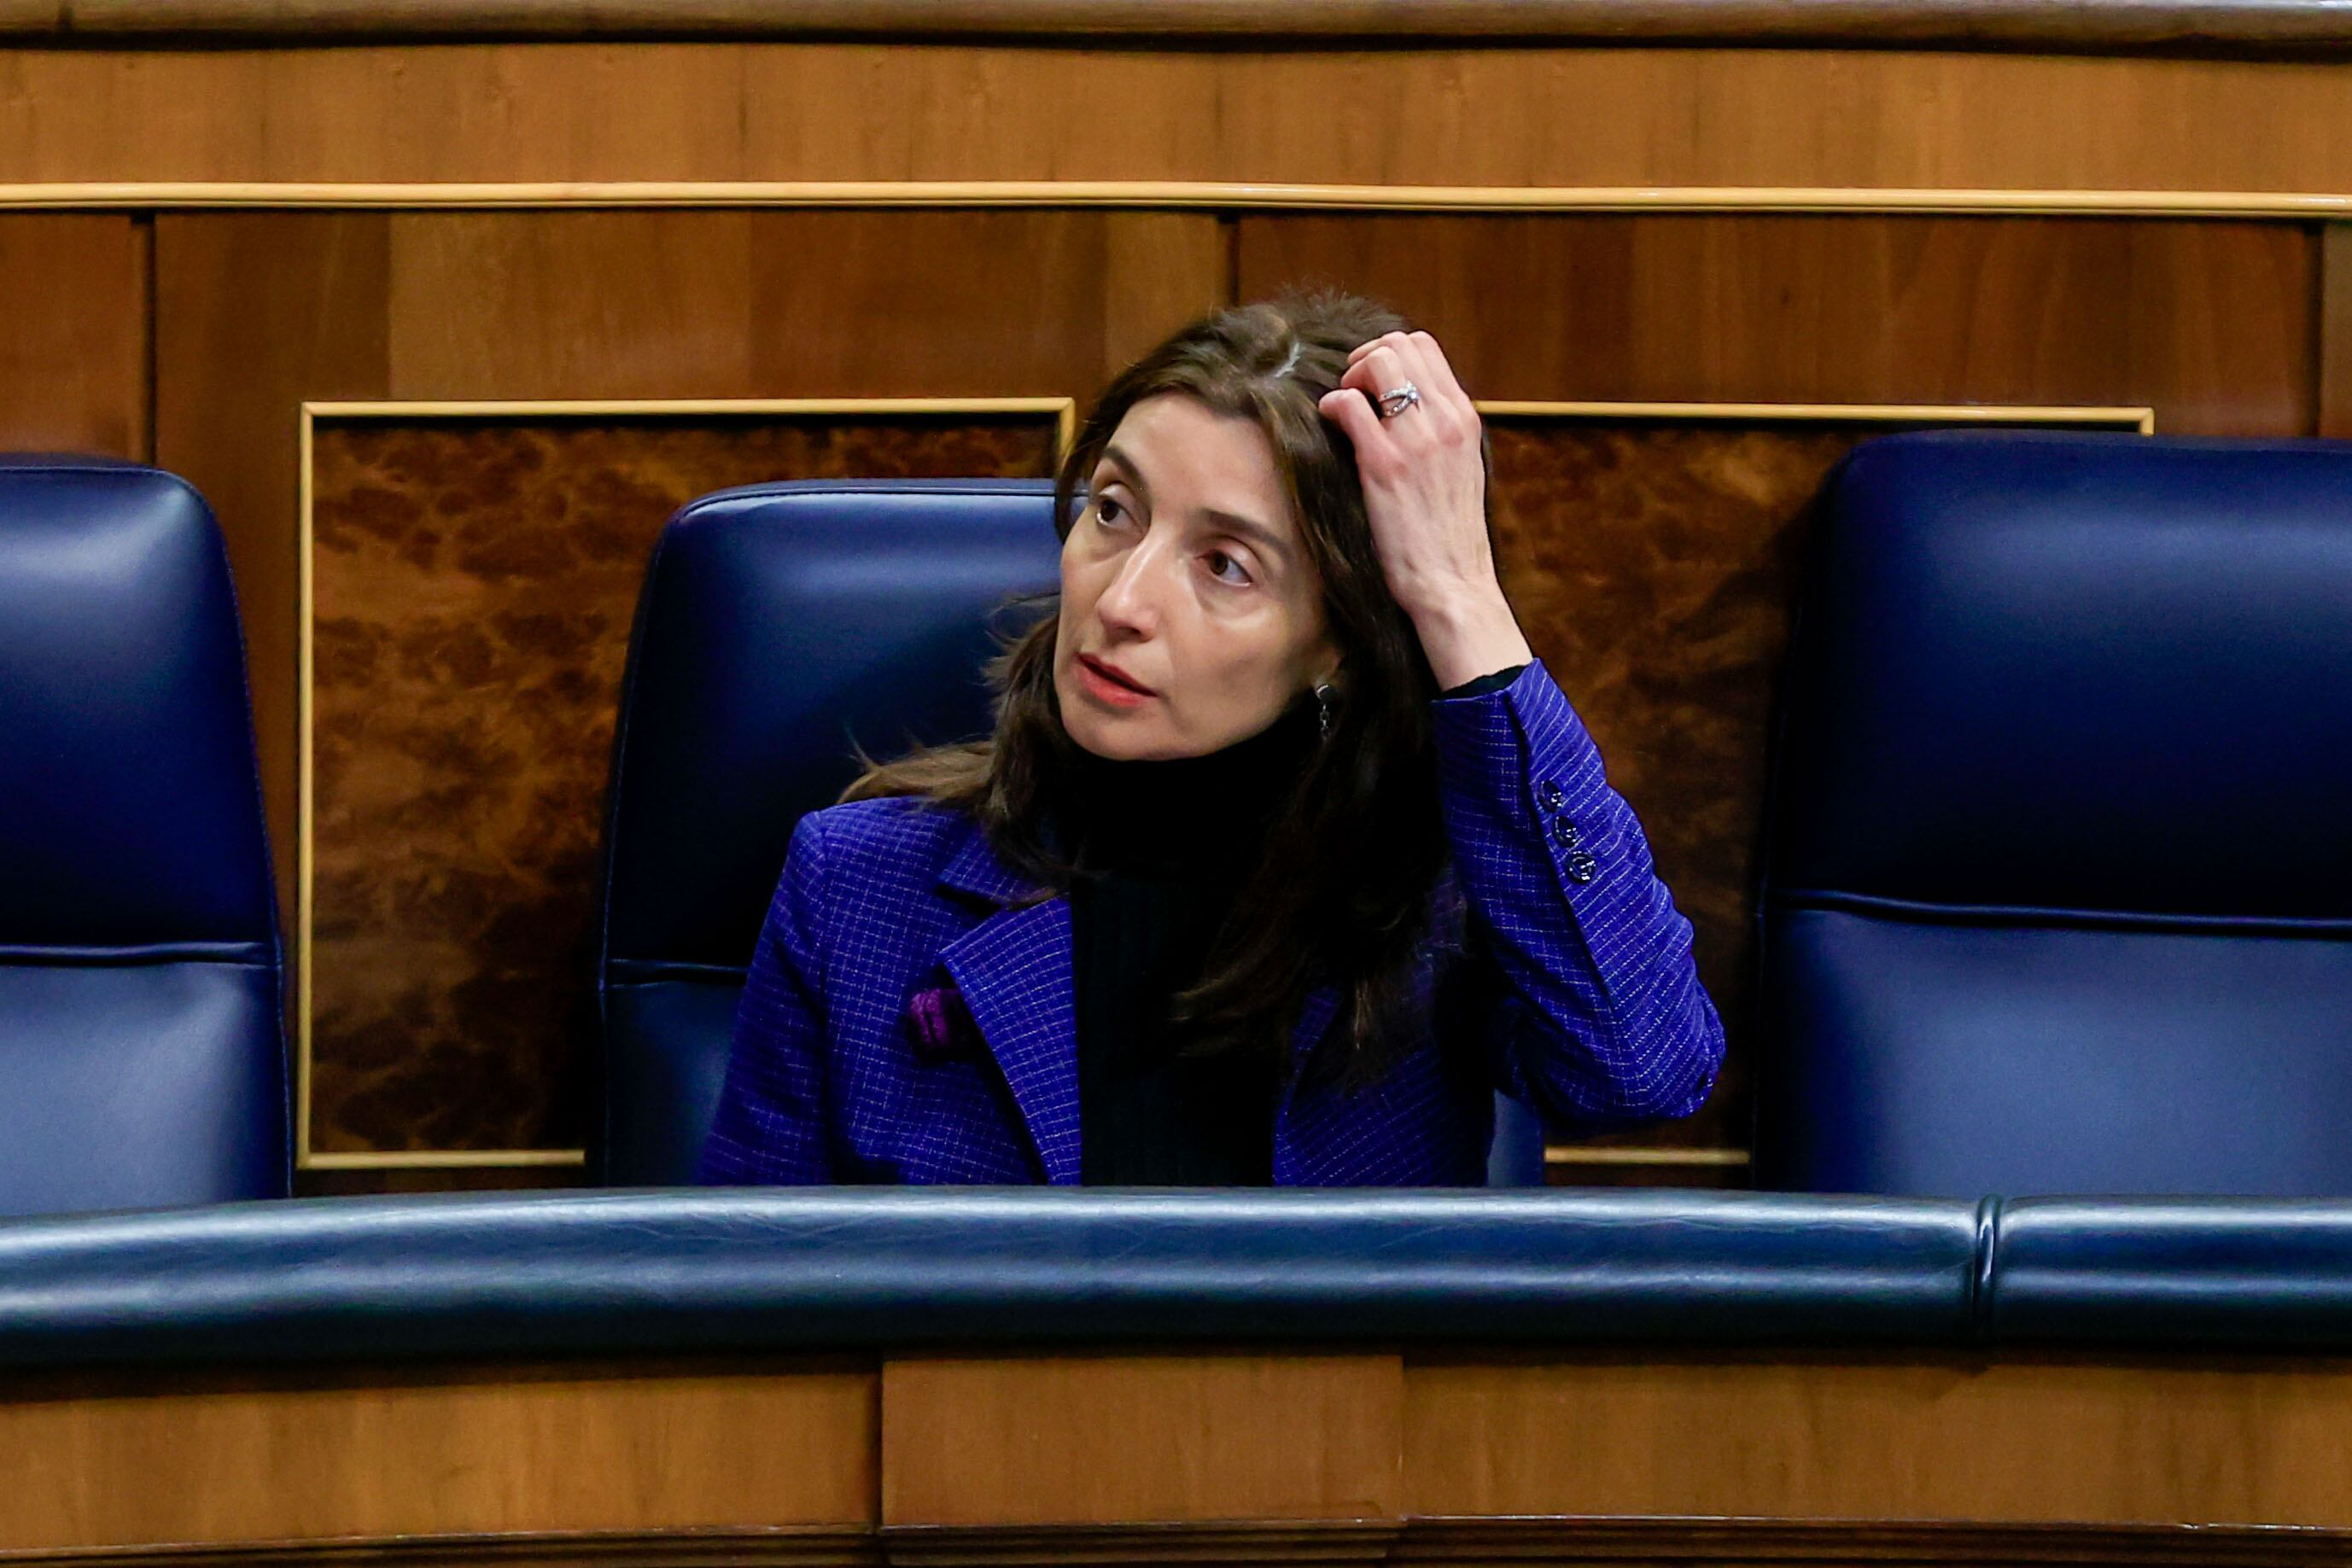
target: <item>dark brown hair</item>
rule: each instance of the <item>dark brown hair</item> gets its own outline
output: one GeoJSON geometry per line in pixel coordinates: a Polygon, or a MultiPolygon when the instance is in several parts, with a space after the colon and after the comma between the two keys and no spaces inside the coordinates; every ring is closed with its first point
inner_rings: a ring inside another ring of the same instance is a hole
{"type": "MultiPolygon", "coordinates": [[[[1056,532],[1066,539],[1101,454],[1131,406],[1155,394],[1185,393],[1219,414],[1249,418],[1265,433],[1317,575],[1333,642],[1342,657],[1334,726],[1276,810],[1265,851],[1212,948],[1201,980],[1175,999],[1174,1020],[1192,1051],[1286,1049],[1288,1025],[1309,987],[1329,980],[1342,988],[1342,1007],[1311,1071],[1358,1085],[1378,1075],[1411,1040],[1412,965],[1445,854],[1428,709],[1437,687],[1413,626],[1391,593],[1376,558],[1351,442],[1318,405],[1339,382],[1354,346],[1408,325],[1397,314],[1362,297],[1319,289],[1221,310],[1182,329],[1119,373],[1100,394],[1055,476],[1056,532]]],[[[1057,622],[1052,612],[1007,643],[990,667],[997,716],[992,737],[868,765],[842,799],[914,794],[975,815],[1002,859],[1053,893],[1067,891],[1071,869],[1041,831],[1056,779],[1076,749],[1062,724],[1053,677],[1057,622]]]]}

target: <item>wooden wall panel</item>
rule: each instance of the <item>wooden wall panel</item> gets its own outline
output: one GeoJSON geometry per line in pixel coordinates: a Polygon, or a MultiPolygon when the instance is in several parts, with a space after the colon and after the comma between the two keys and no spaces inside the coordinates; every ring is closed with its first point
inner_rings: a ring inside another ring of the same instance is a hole
{"type": "Polygon", "coordinates": [[[2158,430],[2171,434],[2309,434],[2314,426],[2315,234],[2299,225],[2042,218],[1750,215],[1618,216],[1244,216],[1239,223],[1239,289],[1248,298],[1297,280],[1324,278],[1382,297],[1440,337],[1477,398],[2143,405],[2156,408],[2158,430]]]}
{"type": "Polygon", "coordinates": [[[873,1371],[822,1364],[606,1375],[596,1369],[518,1369],[500,1375],[380,1374],[373,1379],[298,1374],[236,1385],[221,1378],[184,1379],[173,1389],[18,1380],[0,1407],[0,1451],[7,1454],[8,1484],[0,1490],[0,1551],[451,1534],[490,1538],[503,1532],[845,1525],[862,1529],[873,1521],[878,1416],[873,1371]]]}
{"type": "MultiPolygon", "coordinates": [[[[1212,214],[1024,212],[634,212],[355,214],[169,214],[160,223],[158,293],[170,318],[158,340],[161,455],[212,497],[228,531],[249,631],[266,791],[289,922],[296,862],[297,415],[304,400],[691,399],[798,396],[1089,395],[1112,368],[1221,296],[1227,268],[1226,231],[1212,214]]],[[[403,1051],[394,1012],[352,1035],[352,1051],[327,1054],[321,1147],[350,1149],[576,1144],[576,1082],[544,1052],[448,1048],[425,1009],[403,1051]]],[[[487,525],[503,504],[497,476],[456,461],[437,499],[487,525]]],[[[353,896],[320,914],[332,941],[360,936],[350,916],[397,898],[398,876],[328,882],[353,896]]],[[[779,475],[778,453],[736,454],[752,466],[709,470],[655,501],[636,525],[646,545],[663,515],[697,486],[779,475]]],[[[399,988],[363,942],[340,957],[348,972],[316,977],[323,997],[343,977],[399,988]]],[[[352,869],[401,862],[397,845],[344,844],[352,869]]],[[[545,533],[516,524],[504,542],[518,552],[545,533]]],[[[540,999],[559,1019],[576,998],[567,993],[540,999]]],[[[398,501],[402,486],[368,484],[369,497],[398,501]]],[[[481,933],[499,912],[483,909],[467,926],[481,933]]],[[[593,840],[592,801],[575,826],[593,840]]]]}
{"type": "Polygon", "coordinates": [[[780,415],[724,418],[320,419],[314,437],[314,842],[310,1148],[329,1153],[580,1148],[589,1120],[599,1023],[589,985],[595,960],[595,886],[617,697],[639,583],[663,522],[688,499],[723,487],[779,478],[1031,476],[1050,473],[1057,431],[1052,415],[901,417],[780,415]]]}
{"type": "Polygon", "coordinates": [[[0,300],[7,304],[6,328],[0,334],[0,450],[52,450],[143,458],[149,451],[148,295],[149,227],[128,215],[0,214],[0,300]]]}
{"type": "Polygon", "coordinates": [[[753,214],[743,213],[621,213],[402,214],[391,219],[390,319],[392,395],[409,398],[744,397],[751,392],[753,214]]]}
{"type": "Polygon", "coordinates": [[[2321,267],[2322,270],[2321,317],[2318,326],[2317,434],[2338,439],[2352,437],[2352,224],[2332,222],[2322,228],[2321,267]]]}
{"type": "Polygon", "coordinates": [[[390,218],[391,392],[401,398],[704,398],[800,396],[1086,395],[1129,358],[1222,298],[1226,267],[1222,227],[1213,214],[1001,210],[880,213],[818,211],[407,214],[390,218]]]}
{"type": "MultiPolygon", "coordinates": [[[[1727,1356],[1670,1364],[1606,1355],[1563,1362],[1409,1359],[1405,1375],[1407,1512],[1416,1515],[1629,1515],[1692,1518],[2352,1525],[2352,1370],[2340,1362],[2174,1358],[2100,1364],[2062,1359],[1727,1356]]],[[[1986,1559],[2056,1561],[2054,1552],[1986,1559]]]]}
{"type": "Polygon", "coordinates": [[[95,48],[0,50],[0,182],[288,181],[1181,180],[1409,185],[1854,187],[2346,193],[2352,190],[2352,107],[2338,64],[1806,49],[1483,47],[1241,50],[858,43],[509,45],[146,52],[95,48]]]}
{"type": "Polygon", "coordinates": [[[893,1359],[884,1365],[881,1516],[885,1527],[1214,1521],[1393,1519],[1400,1504],[1401,1366],[1396,1355],[1205,1354],[1173,1358],[1134,1355],[893,1359]]]}
{"type": "Polygon", "coordinates": [[[1129,347],[1171,329],[1223,286],[1217,219],[1208,214],[1012,212],[987,213],[251,214],[166,214],[157,220],[157,458],[197,484],[222,516],[244,604],[268,809],[289,920],[294,876],[297,414],[303,400],[1052,394],[1089,393],[1129,347]]]}
{"type": "Polygon", "coordinates": [[[299,422],[300,404],[309,399],[383,397],[387,391],[388,218],[366,214],[161,215],[156,221],[156,460],[192,482],[211,502],[226,535],[244,621],[264,798],[285,919],[291,930],[296,873],[299,422]]]}

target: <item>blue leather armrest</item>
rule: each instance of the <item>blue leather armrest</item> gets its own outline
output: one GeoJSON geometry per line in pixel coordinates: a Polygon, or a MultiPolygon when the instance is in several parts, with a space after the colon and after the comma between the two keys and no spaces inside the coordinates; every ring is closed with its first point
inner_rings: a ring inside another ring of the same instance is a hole
{"type": "Polygon", "coordinates": [[[2015,1200],[2002,1207],[1993,1243],[1988,1321],[1991,1337],[2003,1343],[2049,1343],[2252,1350],[2352,1348],[2352,1202],[2146,1198],[2071,1199],[2015,1200]]]}
{"type": "Polygon", "coordinates": [[[1731,1194],[1171,1192],[1108,1195],[1036,1189],[895,1190],[828,1188],[320,1199],[0,1224],[0,1365],[210,1363],[1102,1343],[1944,1343],[1968,1337],[1976,1259],[1976,1211],[1968,1204],[1731,1194]]]}

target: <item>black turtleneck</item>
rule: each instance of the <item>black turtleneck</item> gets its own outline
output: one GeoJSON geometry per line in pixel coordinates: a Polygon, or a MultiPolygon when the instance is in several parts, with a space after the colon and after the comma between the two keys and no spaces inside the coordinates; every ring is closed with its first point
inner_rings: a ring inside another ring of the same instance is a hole
{"type": "MultiPolygon", "coordinates": [[[[1177,1055],[1168,1019],[1173,995],[1202,977],[1212,944],[1264,849],[1266,833],[1319,739],[1312,699],[1300,698],[1264,731],[1204,757],[1118,762],[1078,751],[1057,828],[1076,858],[1070,895],[1084,1184],[1131,1186],[1242,1186],[1271,1184],[1278,1062],[1266,1052],[1239,1051],[1198,1058],[1177,1055]]],[[[1526,666],[1516,665],[1442,692],[1448,698],[1481,695],[1507,685],[1526,666]]]]}
{"type": "Polygon", "coordinates": [[[1070,895],[1084,1181],[1087,1185],[1240,1186],[1270,1184],[1277,1063],[1267,1053],[1244,1051],[1202,1057],[1178,1055],[1169,1022],[1172,998],[1203,975],[1211,946],[1263,849],[1266,832],[1318,740],[1313,704],[1302,700],[1261,732],[1212,754],[1169,760],[1115,761],[1080,753],[1065,811],[1076,863],[1070,895]]]}

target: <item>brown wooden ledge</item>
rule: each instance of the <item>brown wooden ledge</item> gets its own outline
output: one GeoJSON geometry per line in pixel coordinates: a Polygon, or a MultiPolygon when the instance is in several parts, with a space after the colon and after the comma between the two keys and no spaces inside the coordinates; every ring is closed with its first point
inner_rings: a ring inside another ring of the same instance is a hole
{"type": "Polygon", "coordinates": [[[1688,45],[2301,56],[2352,52],[2352,6],[2344,0],[0,0],[0,37],[20,42],[232,44],[518,39],[994,38],[1021,41],[1381,46],[1417,42],[1688,45]]]}

